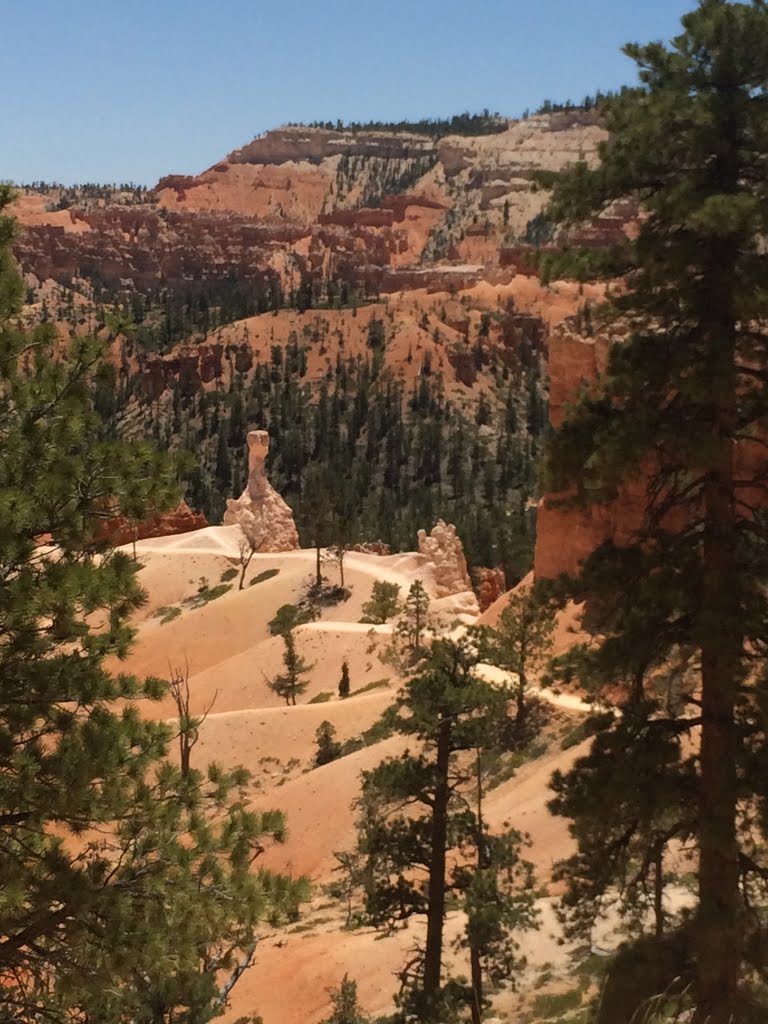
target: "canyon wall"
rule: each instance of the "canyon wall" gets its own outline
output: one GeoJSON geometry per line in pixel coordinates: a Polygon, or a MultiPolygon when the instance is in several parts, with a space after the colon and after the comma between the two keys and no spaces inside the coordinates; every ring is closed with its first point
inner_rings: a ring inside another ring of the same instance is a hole
{"type": "MultiPolygon", "coordinates": [[[[128,196],[118,191],[100,198],[25,190],[14,209],[24,229],[14,249],[30,285],[50,278],[67,287],[79,277],[113,289],[191,288],[234,277],[293,289],[306,279],[343,280],[367,290],[388,292],[426,285],[412,273],[437,274],[434,287],[445,287],[452,272],[455,287],[463,287],[510,260],[502,255],[510,240],[524,238],[529,222],[544,210],[548,194],[533,182],[537,171],[557,171],[581,158],[592,164],[605,133],[592,113],[575,111],[508,122],[506,129],[493,135],[433,138],[419,134],[289,127],[265,133],[199,175],[168,175],[151,192],[128,196]]],[[[624,229],[623,213],[599,227],[600,238],[624,229]]]]}
{"type": "MultiPolygon", "coordinates": [[[[625,479],[614,501],[583,508],[556,506],[553,495],[545,495],[539,502],[537,514],[537,534],[534,569],[536,578],[551,579],[563,573],[573,574],[578,571],[580,562],[606,540],[612,540],[619,546],[630,544],[643,524],[647,502],[647,487],[651,469],[648,463],[633,476],[625,479]]],[[[568,401],[575,399],[581,387],[597,379],[605,369],[610,343],[606,338],[584,338],[575,333],[564,323],[552,330],[548,343],[550,387],[550,422],[555,429],[562,423],[568,401]]],[[[759,486],[750,486],[749,481],[762,477],[765,472],[765,460],[762,443],[742,441],[736,444],[734,456],[736,477],[745,482],[740,485],[739,496],[749,507],[765,507],[765,491],[759,486]]],[[[672,510],[664,524],[673,531],[685,523],[683,510],[672,510]]]]}

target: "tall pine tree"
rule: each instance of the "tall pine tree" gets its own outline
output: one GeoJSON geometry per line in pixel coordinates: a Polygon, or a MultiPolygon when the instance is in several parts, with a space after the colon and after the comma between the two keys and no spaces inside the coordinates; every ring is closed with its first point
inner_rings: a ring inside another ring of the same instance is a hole
{"type": "Polygon", "coordinates": [[[355,867],[366,894],[366,914],[374,924],[390,926],[418,914],[426,917],[425,946],[403,970],[405,1016],[414,1013],[420,1021],[443,1021],[458,1001],[468,1003],[475,1021],[484,1008],[483,979],[508,978],[516,965],[516,947],[511,932],[534,925],[529,867],[520,857],[521,836],[511,831],[502,835],[490,835],[482,813],[482,753],[500,740],[509,698],[507,691],[482,680],[475,671],[483,641],[481,635],[461,641],[436,640],[431,646],[419,674],[408,680],[387,721],[398,732],[413,739],[418,746],[364,774],[358,849],[364,863],[355,867]],[[472,980],[469,989],[445,984],[443,963],[445,919],[448,895],[461,892],[468,925],[462,946],[469,948],[472,980]],[[484,903],[494,900],[496,915],[484,903]]]}
{"type": "MultiPolygon", "coordinates": [[[[0,1021],[183,1021],[202,1024],[223,1012],[229,989],[254,954],[258,919],[294,912],[303,888],[251,869],[266,838],[282,838],[281,815],[251,813],[246,804],[243,772],[201,771],[165,759],[173,733],[168,725],[144,721],[135,702],[163,695],[165,683],[107,672],[105,660],[127,655],[133,634],[128,618],[144,601],[135,560],[101,541],[102,521],[118,513],[136,517],[177,501],[169,463],[145,445],[113,442],[94,408],[98,384],[111,380],[101,344],[81,338],[65,351],[49,329],[26,333],[18,326],[23,291],[8,250],[14,224],[2,212],[13,196],[0,185],[0,686],[0,1021]]],[[[188,717],[180,723],[181,734],[199,725],[188,717]]]]}
{"type": "MultiPolygon", "coordinates": [[[[628,479],[648,480],[643,524],[630,544],[605,544],[584,562],[581,580],[569,592],[591,595],[591,624],[600,641],[583,663],[584,678],[605,696],[609,686],[647,720],[635,738],[657,735],[665,758],[677,764],[678,785],[665,781],[669,809],[650,808],[652,833],[671,821],[692,834],[697,846],[697,904],[691,949],[697,1024],[759,1019],[754,981],[765,969],[767,863],[757,840],[765,833],[765,759],[766,691],[761,665],[766,646],[768,556],[765,514],[768,273],[768,9],[762,0],[742,3],[702,0],[671,44],[629,45],[624,50],[640,67],[640,84],[604,105],[605,124],[610,133],[596,170],[579,165],[559,182],[551,215],[559,221],[580,222],[617,200],[631,198],[642,208],[635,239],[625,245],[626,289],[613,299],[613,313],[627,338],[612,347],[604,377],[568,414],[550,450],[549,485],[587,504],[609,500],[628,479]],[[690,803],[690,774],[695,774],[694,801],[690,803]]],[[[578,763],[559,792],[593,786],[601,775],[578,763]]],[[[611,729],[633,733],[615,719],[611,729]]]]}

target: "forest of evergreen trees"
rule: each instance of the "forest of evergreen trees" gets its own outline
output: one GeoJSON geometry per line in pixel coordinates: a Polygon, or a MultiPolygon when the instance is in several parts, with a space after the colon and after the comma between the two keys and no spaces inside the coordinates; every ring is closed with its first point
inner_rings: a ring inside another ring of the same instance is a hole
{"type": "Polygon", "coordinates": [[[401,133],[420,134],[438,138],[451,134],[473,136],[499,133],[508,127],[508,119],[497,112],[491,113],[487,108],[479,113],[466,112],[446,118],[424,118],[417,120],[384,121],[374,120],[364,122],[327,121],[317,120],[304,125],[296,125],[289,123],[288,127],[297,126],[340,131],[401,133]]]}
{"type": "Polygon", "coordinates": [[[119,431],[135,430],[136,404],[127,420],[124,413],[132,397],[138,401],[141,427],[164,447],[195,453],[186,477],[188,501],[214,522],[220,522],[227,497],[238,495],[245,485],[248,467],[244,442],[248,428],[265,428],[272,438],[268,468],[271,481],[294,510],[303,546],[311,546],[316,527],[318,490],[326,492],[331,502],[329,531],[342,532],[345,544],[380,540],[397,550],[414,549],[418,528],[430,529],[439,517],[456,524],[471,566],[504,566],[509,583],[517,581],[531,566],[536,511],[528,505],[536,490],[537,465],[548,417],[542,358],[530,340],[521,341],[513,361],[476,342],[471,355],[492,386],[466,409],[446,395],[444,377],[433,372],[429,355],[410,356],[421,361],[420,372],[412,385],[383,364],[388,337],[387,321],[370,316],[366,356],[339,356],[320,383],[307,378],[307,356],[312,345],[323,343],[309,331],[291,337],[287,346],[272,345],[269,361],[258,362],[248,375],[234,371],[228,384],[206,392],[178,381],[169,401],[152,402],[142,394],[140,380],[126,372],[101,392],[100,407],[119,431]]]}

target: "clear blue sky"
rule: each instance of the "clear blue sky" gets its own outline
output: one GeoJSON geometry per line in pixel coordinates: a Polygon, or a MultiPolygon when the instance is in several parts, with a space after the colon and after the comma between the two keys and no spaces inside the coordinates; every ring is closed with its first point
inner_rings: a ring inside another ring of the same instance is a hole
{"type": "Polygon", "coordinates": [[[0,180],[134,181],[151,185],[164,173],[197,173],[258,133],[288,121],[341,118],[348,120],[419,118],[489,108],[512,116],[546,99],[572,99],[633,80],[633,65],[619,52],[622,42],[667,39],[676,33],[680,15],[696,5],[690,0],[268,0],[1,0],[0,27],[0,180]]]}

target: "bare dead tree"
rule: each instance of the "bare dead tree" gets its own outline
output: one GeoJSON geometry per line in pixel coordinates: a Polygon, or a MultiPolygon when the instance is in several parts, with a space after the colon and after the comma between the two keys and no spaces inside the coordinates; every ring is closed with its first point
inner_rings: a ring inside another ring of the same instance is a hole
{"type": "Polygon", "coordinates": [[[243,529],[241,532],[241,537],[238,544],[239,552],[239,562],[241,570],[238,590],[242,590],[244,587],[245,576],[248,568],[253,557],[264,545],[267,539],[267,534],[266,529],[262,528],[258,534],[250,533],[246,533],[243,529]]]}
{"type": "Polygon", "coordinates": [[[179,726],[178,735],[181,773],[186,779],[191,769],[191,753],[199,738],[199,731],[213,707],[219,691],[216,691],[210,703],[201,715],[193,716],[191,712],[188,659],[185,659],[184,669],[174,668],[169,664],[170,691],[176,707],[179,726]]]}

